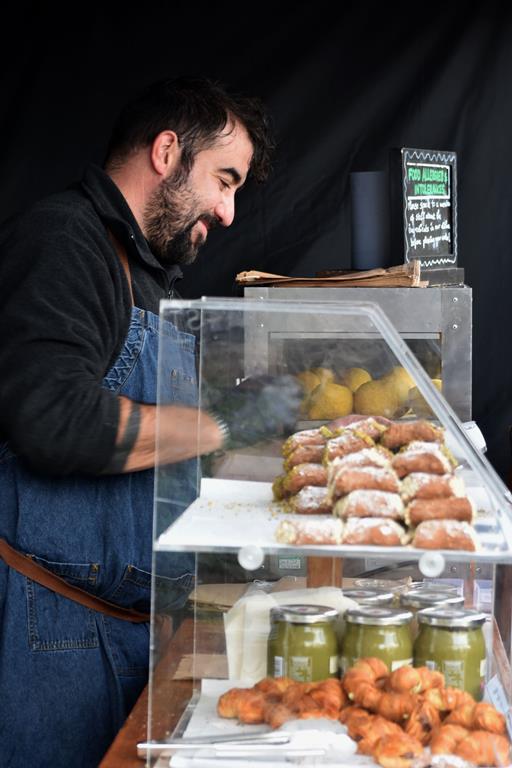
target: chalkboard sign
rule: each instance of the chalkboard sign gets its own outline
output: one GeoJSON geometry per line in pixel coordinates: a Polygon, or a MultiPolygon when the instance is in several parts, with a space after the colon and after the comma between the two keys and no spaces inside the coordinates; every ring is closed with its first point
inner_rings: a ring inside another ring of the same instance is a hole
{"type": "Polygon", "coordinates": [[[408,148],[403,148],[391,154],[394,159],[391,166],[392,184],[393,246],[395,258],[399,249],[402,253],[404,262],[420,259],[422,268],[457,266],[457,201],[456,178],[456,152],[408,148]]]}

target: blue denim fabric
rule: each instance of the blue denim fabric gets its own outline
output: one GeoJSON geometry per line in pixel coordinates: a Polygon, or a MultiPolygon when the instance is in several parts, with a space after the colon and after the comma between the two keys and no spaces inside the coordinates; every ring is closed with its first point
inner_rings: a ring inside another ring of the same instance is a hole
{"type": "MultiPolygon", "coordinates": [[[[47,589],[0,563],[0,615],[2,622],[0,638],[0,762],[3,768],[92,768],[97,766],[148,679],[149,627],[112,618],[90,610],[47,589]]],[[[0,447],[0,535],[10,543],[71,583],[117,604],[150,612],[154,470],[116,476],[51,478],[34,473],[4,445],[0,447]]],[[[197,396],[193,337],[180,332],[151,313],[133,307],[130,328],[121,353],[102,383],[111,391],[145,403],[156,403],[158,349],[164,368],[160,395],[164,402],[193,405],[197,396]]],[[[197,462],[193,460],[167,467],[161,489],[169,523],[197,496],[197,462]]],[[[164,611],[182,606],[193,584],[192,559],[186,555],[168,557],[158,575],[158,593],[165,596],[164,611]]]]}

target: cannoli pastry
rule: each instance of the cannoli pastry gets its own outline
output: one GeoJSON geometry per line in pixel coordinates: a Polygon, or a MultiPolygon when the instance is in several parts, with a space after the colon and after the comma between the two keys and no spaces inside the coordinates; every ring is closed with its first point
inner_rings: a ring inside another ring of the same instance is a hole
{"type": "Polygon", "coordinates": [[[444,428],[436,426],[430,422],[425,420],[407,422],[393,422],[381,437],[380,443],[390,449],[396,449],[415,441],[435,442],[442,443],[444,438],[444,428]]]}
{"type": "Polygon", "coordinates": [[[332,504],[327,495],[326,488],[319,486],[305,486],[296,494],[288,499],[288,503],[289,511],[296,514],[330,514],[332,511],[332,504]]]}
{"type": "Polygon", "coordinates": [[[327,441],[324,452],[324,463],[328,463],[336,457],[343,456],[375,445],[374,441],[368,436],[349,429],[344,429],[342,434],[327,441]]]}
{"type": "Polygon", "coordinates": [[[342,541],[343,544],[351,544],[385,546],[399,546],[404,545],[409,541],[409,536],[401,525],[392,519],[373,517],[362,518],[356,517],[348,519],[345,523],[342,541]]]}
{"type": "Polygon", "coordinates": [[[375,418],[369,416],[368,418],[352,422],[346,425],[346,429],[358,432],[359,434],[368,436],[377,442],[387,430],[387,426],[378,422],[375,418]]]}
{"type": "Polygon", "coordinates": [[[315,544],[328,545],[336,545],[341,543],[342,537],[343,525],[342,521],[329,515],[329,517],[315,518],[308,518],[293,520],[285,520],[281,521],[277,528],[275,536],[279,543],[298,546],[315,544]]]}
{"type": "Polygon", "coordinates": [[[378,517],[397,520],[403,519],[404,515],[404,506],[401,498],[399,494],[385,491],[375,490],[354,490],[346,496],[340,499],[333,507],[333,513],[337,516],[342,518],[357,517],[361,518],[368,517],[378,517]]]}
{"type": "Polygon", "coordinates": [[[343,496],[355,490],[362,489],[388,491],[397,494],[400,490],[400,482],[396,473],[391,468],[387,468],[368,466],[341,467],[333,477],[329,486],[331,494],[335,497],[343,496]]]}
{"type": "Polygon", "coordinates": [[[327,471],[325,467],[320,464],[309,463],[305,463],[293,467],[284,477],[282,483],[283,492],[287,495],[292,495],[296,493],[305,486],[326,486],[327,482],[327,471]]]}
{"type": "Polygon", "coordinates": [[[429,520],[420,523],[416,529],[412,543],[413,547],[424,549],[445,549],[475,551],[477,547],[476,535],[471,525],[466,522],[446,520],[429,520]]]}
{"type": "Polygon", "coordinates": [[[453,496],[448,498],[426,499],[415,499],[407,506],[405,516],[408,523],[415,526],[424,521],[431,520],[455,520],[468,522],[472,522],[474,515],[474,506],[468,497],[457,497],[453,496]]]}
{"type": "Polygon", "coordinates": [[[392,453],[386,449],[376,444],[376,447],[367,448],[342,456],[334,458],[329,465],[329,476],[331,476],[331,472],[336,473],[338,469],[356,466],[371,466],[387,468],[391,466],[392,453]]]}
{"type": "Polygon", "coordinates": [[[317,429],[303,430],[295,433],[288,437],[282,447],[282,453],[285,458],[298,448],[305,445],[325,445],[328,438],[334,436],[328,429],[324,428],[315,428],[317,429]]]}
{"type": "Polygon", "coordinates": [[[445,449],[437,444],[433,443],[418,443],[416,448],[407,447],[392,458],[392,466],[400,477],[415,473],[447,474],[453,472],[453,467],[447,454],[445,449]]]}
{"type": "Polygon", "coordinates": [[[414,499],[430,499],[455,496],[458,497],[464,496],[465,488],[463,479],[450,474],[441,475],[429,473],[415,472],[406,476],[402,483],[401,490],[401,495],[405,503],[414,499]]]}
{"type": "Polygon", "coordinates": [[[303,445],[298,447],[286,457],[283,466],[286,471],[290,470],[293,467],[305,463],[322,463],[325,444],[321,444],[319,445],[303,445]]]}

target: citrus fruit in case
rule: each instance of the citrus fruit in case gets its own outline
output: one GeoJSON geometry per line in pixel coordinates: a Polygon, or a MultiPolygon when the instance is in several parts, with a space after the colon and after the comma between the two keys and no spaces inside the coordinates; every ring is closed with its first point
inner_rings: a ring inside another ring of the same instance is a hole
{"type": "Polygon", "coordinates": [[[329,381],[319,385],[311,394],[308,403],[308,415],[310,419],[315,420],[332,419],[347,415],[352,412],[353,404],[353,396],[351,391],[348,387],[329,381]]]}

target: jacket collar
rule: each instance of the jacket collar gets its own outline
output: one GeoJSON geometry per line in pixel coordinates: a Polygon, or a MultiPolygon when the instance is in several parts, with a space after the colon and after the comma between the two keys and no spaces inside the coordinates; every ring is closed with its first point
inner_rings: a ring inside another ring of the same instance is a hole
{"type": "Polygon", "coordinates": [[[162,265],[153,254],[126,200],[117,186],[104,170],[93,164],[89,164],[86,168],[80,185],[90,200],[98,215],[120,240],[131,254],[137,253],[140,259],[152,268],[166,272],[169,278],[178,279],[183,276],[181,269],[178,265],[162,265]]]}

